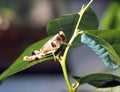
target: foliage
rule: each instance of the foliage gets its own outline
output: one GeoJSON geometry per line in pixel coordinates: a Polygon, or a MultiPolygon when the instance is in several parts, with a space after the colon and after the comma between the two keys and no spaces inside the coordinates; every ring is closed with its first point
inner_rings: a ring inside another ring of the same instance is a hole
{"type": "Polygon", "coordinates": [[[96,74],[92,74],[81,77],[74,76],[74,78],[78,83],[82,85],[83,84],[87,83],[96,87],[101,88],[111,87],[120,85],[120,77],[118,77],[118,76],[107,73],[94,73],[96,74]]]}
{"type": "MultiPolygon", "coordinates": [[[[106,73],[102,73],[90,74],[86,76],[80,77],[81,76],[73,77],[76,81],[74,84],[74,86],[70,81],[66,68],[66,61],[67,55],[70,49],[70,48],[83,45],[84,44],[80,41],[81,39],[81,35],[84,34],[88,35],[91,39],[93,39],[109,52],[109,54],[114,62],[119,65],[120,65],[120,47],[119,49],[120,43],[120,36],[119,38],[120,30],[118,29],[113,29],[111,30],[107,29],[111,24],[109,26],[107,23],[103,24],[104,26],[107,25],[106,29],[106,30],[98,30],[98,20],[94,12],[89,7],[93,0],[91,0],[87,5],[83,5],[80,11],[80,12],[77,13],[64,15],[56,19],[50,21],[47,26],[47,29],[46,29],[49,35],[54,35],[60,31],[62,31],[65,33],[66,37],[66,42],[68,43],[67,47],[65,44],[64,46],[64,50],[62,47],[59,52],[55,54],[62,68],[64,77],[67,85],[70,92],[74,92],[78,89],[77,88],[83,84],[87,83],[94,86],[98,88],[103,88],[102,90],[104,90],[104,88],[110,87],[112,88],[114,86],[119,86],[120,84],[120,77],[116,75],[106,73]],[[63,55],[60,54],[61,51],[64,51],[63,55]]],[[[31,52],[38,49],[42,48],[42,46],[53,36],[50,36],[46,38],[33,44],[27,48],[9,68],[0,75],[0,81],[1,81],[6,78],[17,73],[34,65],[40,63],[47,61],[45,60],[50,60],[56,57],[51,56],[42,58],[38,60],[36,60],[29,62],[23,60],[24,56],[30,55],[31,52]]],[[[94,91],[97,92],[99,91],[94,91]]]]}

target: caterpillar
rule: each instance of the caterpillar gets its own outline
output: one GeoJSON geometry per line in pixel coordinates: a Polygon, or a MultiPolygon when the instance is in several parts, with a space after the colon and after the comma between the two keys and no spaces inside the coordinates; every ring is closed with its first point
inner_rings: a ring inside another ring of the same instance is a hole
{"type": "Polygon", "coordinates": [[[90,47],[102,60],[107,68],[111,70],[114,70],[118,68],[118,65],[114,62],[110,56],[109,52],[102,46],[100,45],[102,44],[100,44],[96,41],[91,38],[86,34],[83,33],[81,36],[81,42],[88,45],[88,47],[90,47]]]}
{"type": "Polygon", "coordinates": [[[61,31],[58,33],[54,36],[52,36],[54,37],[50,39],[41,49],[33,51],[30,56],[24,56],[23,60],[28,61],[28,62],[31,61],[36,60],[49,56],[53,55],[55,60],[55,58],[56,58],[54,53],[58,50],[65,41],[66,39],[65,33],[62,31],[61,31]]]}

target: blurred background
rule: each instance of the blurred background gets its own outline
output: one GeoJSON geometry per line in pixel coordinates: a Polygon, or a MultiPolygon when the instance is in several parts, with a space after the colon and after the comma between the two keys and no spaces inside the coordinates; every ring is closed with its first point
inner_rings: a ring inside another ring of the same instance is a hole
{"type": "MultiPolygon", "coordinates": [[[[82,5],[82,4],[86,4],[90,1],[88,0],[0,0],[0,73],[1,73],[11,65],[27,47],[28,46],[33,43],[46,37],[47,37],[46,28],[48,21],[54,18],[56,18],[64,14],[74,13],[79,11],[82,5]]],[[[1,86],[0,84],[0,92],[41,92],[39,91],[46,92],[62,92],[67,91],[67,87],[63,77],[62,72],[60,66],[57,62],[49,61],[34,66],[19,73],[5,80],[1,86]]],[[[75,75],[82,76],[90,73],[97,72],[104,72],[108,71],[101,60],[91,49],[86,46],[81,46],[83,47],[78,47],[71,50],[68,56],[67,61],[68,69],[70,76],[75,75]]],[[[112,3],[111,0],[94,0],[94,1],[91,6],[100,21],[110,5],[112,3]]],[[[88,85],[80,86],[80,90],[86,90],[83,92],[92,92],[94,88],[88,85]]],[[[117,2],[120,0],[116,0],[117,2]]]]}

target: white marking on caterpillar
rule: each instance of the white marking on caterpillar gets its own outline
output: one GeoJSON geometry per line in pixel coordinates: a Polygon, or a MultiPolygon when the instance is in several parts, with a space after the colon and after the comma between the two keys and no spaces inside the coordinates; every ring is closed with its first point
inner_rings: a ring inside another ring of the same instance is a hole
{"type": "Polygon", "coordinates": [[[31,54],[31,56],[25,56],[23,59],[26,61],[31,61],[43,58],[49,56],[53,55],[55,59],[55,54],[54,53],[60,48],[62,44],[64,44],[66,39],[65,35],[63,31],[60,31],[60,32],[50,39],[41,49],[33,51],[31,54]]]}
{"type": "Polygon", "coordinates": [[[101,57],[104,62],[105,66],[109,69],[113,69],[113,70],[118,68],[118,65],[114,62],[109,53],[106,49],[97,42],[85,34],[82,34],[81,37],[81,42],[85,43],[86,44],[94,51],[95,51],[96,54],[99,55],[100,59],[101,57]]]}

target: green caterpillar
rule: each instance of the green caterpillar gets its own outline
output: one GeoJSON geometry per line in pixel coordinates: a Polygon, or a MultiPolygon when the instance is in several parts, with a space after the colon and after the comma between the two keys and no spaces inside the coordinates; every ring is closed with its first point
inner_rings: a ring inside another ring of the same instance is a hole
{"type": "Polygon", "coordinates": [[[105,65],[108,69],[114,70],[118,68],[118,66],[111,58],[108,51],[102,46],[97,42],[85,34],[82,34],[81,37],[81,42],[87,44],[89,48],[90,47],[93,51],[95,51],[96,54],[99,55],[99,56],[103,61],[105,65]]]}

